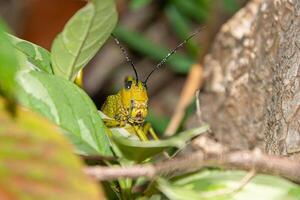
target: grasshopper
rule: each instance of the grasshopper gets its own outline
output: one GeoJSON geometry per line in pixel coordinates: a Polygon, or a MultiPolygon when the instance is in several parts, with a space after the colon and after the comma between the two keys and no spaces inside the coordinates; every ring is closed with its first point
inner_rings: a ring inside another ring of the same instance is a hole
{"type": "Polygon", "coordinates": [[[159,139],[153,129],[150,123],[144,121],[148,112],[148,101],[147,86],[147,82],[151,75],[163,65],[171,55],[172,55],[189,40],[196,35],[200,30],[192,34],[169,53],[157,64],[147,76],[144,81],[140,80],[135,66],[133,62],[129,57],[126,51],[117,38],[113,36],[115,41],[122,51],[125,57],[127,62],[131,65],[133,70],[135,74],[135,78],[128,76],[125,80],[123,87],[116,93],[118,94],[108,96],[105,101],[101,108],[102,112],[110,118],[108,119],[103,119],[104,123],[108,128],[125,127],[129,133],[137,136],[141,141],[145,141],[149,140],[149,136],[155,140],[159,139]]]}

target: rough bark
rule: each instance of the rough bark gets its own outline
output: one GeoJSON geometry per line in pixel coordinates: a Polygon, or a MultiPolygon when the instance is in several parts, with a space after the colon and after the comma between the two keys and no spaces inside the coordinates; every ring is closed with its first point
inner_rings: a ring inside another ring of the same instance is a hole
{"type": "Polygon", "coordinates": [[[200,97],[201,106],[204,120],[211,124],[214,137],[233,148],[248,149],[258,147],[269,153],[287,155],[300,153],[300,0],[252,0],[221,28],[210,53],[205,59],[205,65],[207,82],[203,93],[200,97]]]}

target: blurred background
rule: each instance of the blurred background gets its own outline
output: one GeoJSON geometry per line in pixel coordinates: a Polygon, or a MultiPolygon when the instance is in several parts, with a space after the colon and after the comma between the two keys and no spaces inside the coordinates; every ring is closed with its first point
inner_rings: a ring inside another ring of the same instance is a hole
{"type": "MultiPolygon", "coordinates": [[[[114,32],[128,52],[136,66],[140,77],[145,77],[158,62],[192,33],[200,28],[200,32],[181,49],[158,71],[154,74],[148,82],[148,90],[150,101],[148,119],[159,134],[163,133],[169,122],[180,99],[181,91],[185,84],[189,71],[194,63],[202,63],[204,55],[210,50],[213,39],[223,23],[248,2],[245,0],[116,0],[119,17],[119,23],[114,32]]],[[[51,44],[56,35],[60,32],[67,21],[78,9],[85,5],[86,1],[74,0],[0,0],[0,16],[4,18],[14,33],[19,37],[37,44],[49,50],[51,49],[51,44]]],[[[84,88],[94,101],[99,109],[106,97],[117,92],[122,85],[127,75],[133,75],[133,71],[127,63],[121,51],[111,38],[102,48],[95,57],[84,70],[84,88]]],[[[181,124],[185,125],[184,121],[195,111],[194,101],[186,110],[185,115],[181,124]]]]}

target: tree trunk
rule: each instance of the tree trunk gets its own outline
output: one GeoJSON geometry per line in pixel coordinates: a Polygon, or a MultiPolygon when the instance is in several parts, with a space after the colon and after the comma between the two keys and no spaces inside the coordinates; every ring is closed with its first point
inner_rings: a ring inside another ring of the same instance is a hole
{"type": "Polygon", "coordinates": [[[248,149],[258,147],[272,154],[290,155],[300,153],[300,0],[252,0],[222,27],[216,39],[210,54],[206,56],[204,65],[207,72],[204,92],[200,97],[201,107],[204,120],[211,125],[214,137],[233,148],[248,149]]]}

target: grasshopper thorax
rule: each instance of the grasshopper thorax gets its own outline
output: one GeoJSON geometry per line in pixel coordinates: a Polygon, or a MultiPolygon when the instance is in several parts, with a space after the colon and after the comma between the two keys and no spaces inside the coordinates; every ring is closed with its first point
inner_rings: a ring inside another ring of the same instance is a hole
{"type": "Polygon", "coordinates": [[[144,122],[148,112],[148,98],[146,85],[141,81],[137,81],[137,80],[130,76],[125,79],[124,85],[122,88],[119,92],[121,98],[121,102],[124,109],[127,111],[128,115],[128,122],[138,124],[140,124],[144,122]]]}

